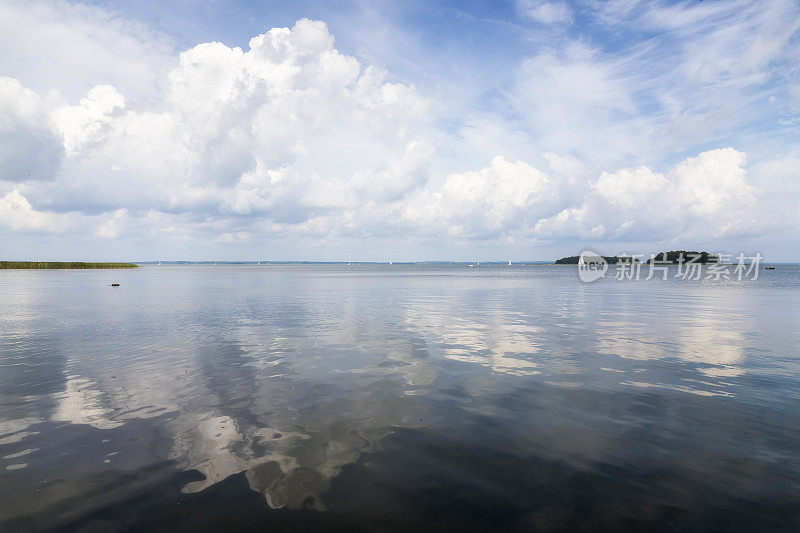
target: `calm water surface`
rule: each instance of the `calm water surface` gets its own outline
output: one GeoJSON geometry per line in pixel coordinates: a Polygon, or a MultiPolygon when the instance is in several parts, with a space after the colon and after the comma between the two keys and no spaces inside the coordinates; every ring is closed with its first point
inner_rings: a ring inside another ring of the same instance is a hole
{"type": "Polygon", "coordinates": [[[544,266],[481,267],[376,265],[147,266],[131,271],[0,271],[0,530],[198,530],[220,528],[318,529],[629,530],[798,530],[800,520],[800,267],[787,265],[761,272],[758,281],[657,281],[580,283],[574,267],[544,266]]]}

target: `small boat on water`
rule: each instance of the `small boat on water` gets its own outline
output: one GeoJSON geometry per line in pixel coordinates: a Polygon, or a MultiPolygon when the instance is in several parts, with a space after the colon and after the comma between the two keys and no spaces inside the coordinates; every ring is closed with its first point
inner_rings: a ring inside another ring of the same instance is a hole
{"type": "Polygon", "coordinates": [[[765,270],[773,270],[776,268],[773,266],[767,266],[766,265],[765,270]]]}

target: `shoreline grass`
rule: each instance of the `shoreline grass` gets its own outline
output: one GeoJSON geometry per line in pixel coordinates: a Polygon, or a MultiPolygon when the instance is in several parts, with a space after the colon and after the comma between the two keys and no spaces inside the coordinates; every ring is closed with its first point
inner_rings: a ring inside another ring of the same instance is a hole
{"type": "Polygon", "coordinates": [[[132,268],[137,268],[138,264],[130,263],[102,262],[59,262],[37,261],[0,261],[0,269],[109,269],[132,268]]]}

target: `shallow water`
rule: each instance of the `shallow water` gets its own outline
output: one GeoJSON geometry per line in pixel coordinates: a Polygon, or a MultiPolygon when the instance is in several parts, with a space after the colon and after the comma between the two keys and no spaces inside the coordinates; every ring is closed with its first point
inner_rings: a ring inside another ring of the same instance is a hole
{"type": "Polygon", "coordinates": [[[752,281],[642,281],[581,283],[570,266],[294,265],[164,266],[124,271],[2,271],[0,279],[0,530],[193,530],[226,527],[403,529],[416,528],[588,530],[609,529],[791,529],[800,526],[800,266],[784,264],[752,281]]]}

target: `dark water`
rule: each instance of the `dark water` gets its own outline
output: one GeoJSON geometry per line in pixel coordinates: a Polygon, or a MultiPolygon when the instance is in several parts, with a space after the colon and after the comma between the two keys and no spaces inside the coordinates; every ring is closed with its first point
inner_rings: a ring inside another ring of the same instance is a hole
{"type": "Polygon", "coordinates": [[[0,531],[269,529],[650,530],[797,530],[800,520],[800,267],[787,265],[763,272],[757,281],[657,281],[580,283],[573,267],[543,266],[251,266],[148,266],[132,271],[0,271],[0,531]]]}

